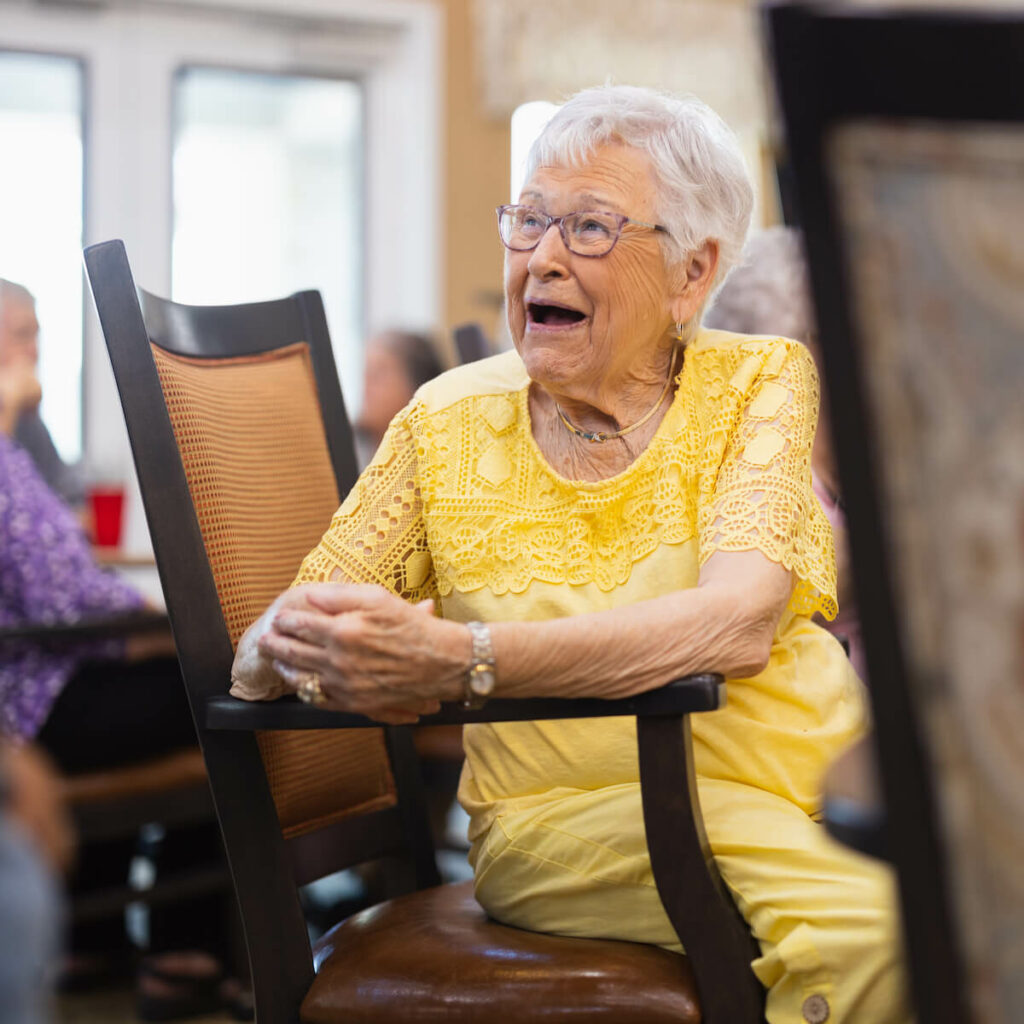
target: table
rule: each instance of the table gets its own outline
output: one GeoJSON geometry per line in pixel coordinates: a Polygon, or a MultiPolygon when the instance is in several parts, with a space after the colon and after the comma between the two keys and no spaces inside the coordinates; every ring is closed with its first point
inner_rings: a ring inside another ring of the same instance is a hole
{"type": "Polygon", "coordinates": [[[19,641],[30,642],[49,647],[90,640],[117,638],[169,629],[169,621],[165,610],[148,609],[85,618],[72,622],[25,624],[0,628],[0,644],[19,641]]]}

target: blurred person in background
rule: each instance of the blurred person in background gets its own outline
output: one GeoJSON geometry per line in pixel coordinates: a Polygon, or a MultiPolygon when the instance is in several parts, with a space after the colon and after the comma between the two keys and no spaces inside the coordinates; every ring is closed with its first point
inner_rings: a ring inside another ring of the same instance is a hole
{"type": "MultiPolygon", "coordinates": [[[[10,641],[0,648],[0,733],[21,741],[34,740],[67,775],[146,761],[197,743],[169,629],[121,641],[90,641],[53,650],[29,641],[10,641]]],[[[143,608],[144,598],[124,581],[97,565],[83,530],[70,508],[46,483],[33,460],[15,439],[14,399],[4,401],[8,414],[0,423],[0,628],[75,622],[143,608]]],[[[238,984],[223,977],[227,916],[223,895],[215,894],[156,909],[150,913],[150,949],[160,953],[142,961],[139,979],[139,1014],[148,1019],[172,1019],[226,1007],[245,1012],[238,984]]],[[[132,961],[123,923],[115,918],[73,928],[66,981],[73,988],[131,969],[132,961]]],[[[93,845],[83,850],[72,885],[81,890],[126,882],[137,843],[130,840],[93,845]]],[[[193,829],[168,831],[157,858],[158,870],[170,872],[195,863],[215,863],[222,854],[217,826],[210,823],[193,829]]],[[[22,408],[32,408],[35,344],[30,340],[0,364],[0,395],[23,396],[22,408]]]]}
{"type": "Polygon", "coordinates": [[[373,336],[366,344],[363,399],[360,414],[355,426],[355,439],[357,459],[360,468],[365,467],[373,456],[394,416],[406,406],[420,386],[440,374],[444,367],[430,338],[424,334],[399,330],[387,330],[373,336]]]}
{"type": "MultiPolygon", "coordinates": [[[[753,234],[746,244],[740,265],[736,267],[718,294],[705,319],[709,327],[740,333],[760,335],[780,335],[801,341],[807,346],[820,369],[821,365],[808,273],[801,234],[793,228],[778,226],[753,234]]],[[[860,623],[850,572],[846,525],[833,450],[830,416],[826,398],[822,396],[817,430],[812,451],[812,486],[832,526],[836,551],[839,612],[833,622],[821,621],[826,629],[846,641],[852,663],[862,679],[867,680],[860,623]]]]}
{"type": "Polygon", "coordinates": [[[51,1019],[54,967],[59,953],[62,907],[59,878],[69,868],[73,844],[71,827],[59,795],[57,779],[46,758],[33,748],[0,741],[0,1020],[8,1024],[47,1024],[51,1019]]]}
{"type": "Polygon", "coordinates": [[[85,495],[82,476],[78,467],[66,464],[61,458],[39,413],[42,391],[37,376],[39,325],[36,313],[34,296],[22,285],[0,278],[0,431],[13,437],[32,458],[46,483],[70,506],[77,509],[83,505],[85,495]]]}

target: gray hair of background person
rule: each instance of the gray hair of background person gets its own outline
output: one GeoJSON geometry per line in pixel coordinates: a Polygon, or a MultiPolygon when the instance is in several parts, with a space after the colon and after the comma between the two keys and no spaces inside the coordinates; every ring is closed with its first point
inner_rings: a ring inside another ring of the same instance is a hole
{"type": "Polygon", "coordinates": [[[377,342],[398,357],[405,369],[414,390],[443,372],[444,366],[430,337],[425,334],[401,330],[388,330],[378,335],[377,342]]]}
{"type": "Polygon", "coordinates": [[[793,228],[777,226],[753,234],[747,242],[742,259],[718,293],[704,319],[706,326],[739,333],[779,335],[806,342],[814,335],[815,323],[806,261],[801,233],[793,228]]]}
{"type": "Polygon", "coordinates": [[[715,282],[719,286],[739,257],[749,225],[754,195],[735,135],[715,112],[694,96],[678,97],[634,86],[602,86],[583,90],[571,98],[557,111],[532,146],[527,161],[525,180],[529,180],[540,166],[582,166],[598,145],[618,142],[644,152],[651,160],[658,194],[658,219],[670,234],[659,236],[665,249],[666,265],[671,270],[710,238],[719,244],[719,261],[715,282]]]}
{"type": "Polygon", "coordinates": [[[31,292],[22,285],[0,277],[0,313],[2,313],[5,302],[19,302],[35,306],[35,299],[31,292]]]}

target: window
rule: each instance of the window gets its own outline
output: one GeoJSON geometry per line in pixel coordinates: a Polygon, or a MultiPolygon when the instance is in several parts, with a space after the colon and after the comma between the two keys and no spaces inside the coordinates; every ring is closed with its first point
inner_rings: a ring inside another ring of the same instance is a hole
{"type": "Polygon", "coordinates": [[[194,303],[263,299],[314,286],[322,292],[350,409],[361,385],[362,325],[432,325],[439,321],[444,224],[438,199],[443,17],[436,5],[387,0],[339,5],[336,0],[218,3],[213,0],[163,4],[5,3],[0,4],[0,275],[22,282],[37,294],[42,332],[43,413],[64,456],[74,459],[84,447],[91,475],[129,481],[125,548],[143,553],[149,544],[109,358],[90,300],[82,301],[81,245],[122,238],[137,281],[145,290],[194,303]]]}
{"type": "Polygon", "coordinates": [[[41,413],[63,458],[73,461],[82,453],[82,370],[83,324],[81,252],[83,232],[83,69],[78,59],[27,52],[0,51],[0,276],[24,285],[34,294],[41,329],[39,375],[44,390],[41,413]]]}
{"type": "Polygon", "coordinates": [[[353,81],[186,66],[176,77],[174,92],[172,294],[176,300],[195,304],[243,302],[282,296],[304,288],[318,288],[323,297],[342,382],[361,380],[362,292],[362,89],[353,81]]]}
{"type": "Polygon", "coordinates": [[[535,101],[520,105],[513,113],[510,126],[511,142],[511,202],[517,202],[525,181],[525,167],[530,148],[548,122],[559,108],[556,104],[544,101],[535,101]]]}

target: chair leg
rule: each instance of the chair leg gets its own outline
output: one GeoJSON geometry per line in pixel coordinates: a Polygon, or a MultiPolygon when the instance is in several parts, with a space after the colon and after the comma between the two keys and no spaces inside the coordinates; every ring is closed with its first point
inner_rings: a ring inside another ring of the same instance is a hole
{"type": "Polygon", "coordinates": [[[659,895],[692,965],[705,1024],[763,1024],[765,991],[751,969],[751,962],[760,952],[715,866],[702,821],[694,771],[689,716],[638,718],[637,727],[644,820],[652,868],[659,895]]]}

